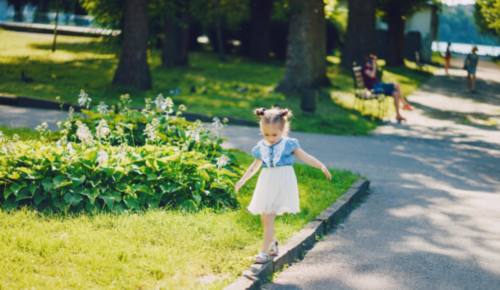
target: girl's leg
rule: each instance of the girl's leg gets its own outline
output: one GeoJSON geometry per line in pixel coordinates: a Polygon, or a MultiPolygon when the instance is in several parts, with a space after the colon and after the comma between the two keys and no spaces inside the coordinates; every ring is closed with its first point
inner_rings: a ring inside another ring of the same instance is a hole
{"type": "Polygon", "coordinates": [[[271,214],[262,214],[261,217],[261,222],[262,220],[264,238],[262,246],[261,251],[267,253],[269,248],[271,244],[274,239],[274,221],[276,216],[275,212],[271,214]]]}
{"type": "Polygon", "coordinates": [[[468,73],[467,76],[467,84],[469,92],[471,89],[472,91],[472,77],[470,73],[468,73]]]}
{"type": "Polygon", "coordinates": [[[445,72],[447,76],[449,74],[448,70],[450,65],[450,59],[446,58],[445,61],[445,72]]]}
{"type": "Polygon", "coordinates": [[[475,74],[472,74],[471,77],[471,90],[474,91],[475,91],[476,85],[476,78],[475,74]]]}

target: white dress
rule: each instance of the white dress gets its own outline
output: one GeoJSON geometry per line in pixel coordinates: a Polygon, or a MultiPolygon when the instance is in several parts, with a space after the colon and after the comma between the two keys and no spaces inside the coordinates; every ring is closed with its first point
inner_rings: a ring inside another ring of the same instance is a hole
{"type": "Polygon", "coordinates": [[[292,138],[284,137],[279,141],[272,145],[267,144],[263,139],[251,150],[254,157],[263,161],[263,167],[258,178],[256,186],[250,203],[248,209],[252,214],[273,213],[280,215],[287,213],[298,213],[300,210],[298,185],[296,176],[292,165],[295,160],[293,153],[295,149],[300,148],[298,141],[292,138]]]}

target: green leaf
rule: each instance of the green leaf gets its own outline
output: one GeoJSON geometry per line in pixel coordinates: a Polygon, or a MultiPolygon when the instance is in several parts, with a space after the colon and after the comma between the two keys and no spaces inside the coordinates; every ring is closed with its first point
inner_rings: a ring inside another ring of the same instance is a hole
{"type": "Polygon", "coordinates": [[[16,197],[16,202],[23,200],[30,199],[34,196],[29,192],[30,191],[26,188],[23,188],[23,189],[19,191],[16,197]]]}
{"type": "Polygon", "coordinates": [[[42,180],[42,185],[45,192],[49,192],[53,190],[53,182],[51,178],[47,177],[42,180]]]}
{"type": "Polygon", "coordinates": [[[61,175],[57,175],[57,176],[53,178],[54,189],[59,189],[67,186],[72,184],[72,181],[67,179],[65,176],[61,175]]]}
{"type": "Polygon", "coordinates": [[[139,204],[137,198],[129,196],[128,196],[123,199],[123,200],[127,207],[130,209],[136,210],[139,209],[139,204]]]}
{"type": "Polygon", "coordinates": [[[75,186],[79,186],[85,182],[86,178],[86,176],[84,175],[79,176],[81,177],[72,177],[71,180],[73,185],[75,186]]]}
{"type": "Polygon", "coordinates": [[[34,195],[34,203],[37,207],[38,206],[40,205],[42,201],[43,201],[48,197],[44,194],[42,193],[38,193],[34,195]]]}
{"type": "Polygon", "coordinates": [[[75,205],[79,204],[82,200],[82,198],[79,194],[71,192],[69,192],[64,195],[64,200],[71,205],[75,205]]]}

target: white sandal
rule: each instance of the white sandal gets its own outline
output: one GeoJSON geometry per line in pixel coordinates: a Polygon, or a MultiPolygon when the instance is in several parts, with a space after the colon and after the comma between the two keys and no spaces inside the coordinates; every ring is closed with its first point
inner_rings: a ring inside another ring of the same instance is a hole
{"type": "Polygon", "coordinates": [[[270,248],[268,252],[269,255],[273,257],[276,256],[278,256],[279,252],[278,243],[278,241],[274,240],[273,241],[270,246],[270,248]]]}
{"type": "Polygon", "coordinates": [[[259,252],[259,253],[255,258],[255,263],[260,264],[264,264],[272,260],[271,256],[264,252],[259,252]]]}

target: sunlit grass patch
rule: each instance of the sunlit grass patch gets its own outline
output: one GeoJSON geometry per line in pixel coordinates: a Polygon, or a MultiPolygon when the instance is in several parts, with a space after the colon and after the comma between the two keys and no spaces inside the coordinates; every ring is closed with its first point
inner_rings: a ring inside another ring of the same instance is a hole
{"type": "MultiPolygon", "coordinates": [[[[196,213],[156,210],[133,214],[111,214],[103,213],[91,215],[84,214],[69,216],[40,214],[28,209],[7,212],[0,210],[0,256],[2,257],[0,283],[0,288],[15,289],[36,287],[42,289],[90,288],[111,289],[148,289],[162,287],[168,289],[221,289],[233,281],[252,263],[261,241],[261,230],[259,217],[250,215],[246,210],[255,182],[254,178],[241,191],[238,198],[241,204],[241,209],[218,212],[204,210],[196,213]]],[[[301,214],[277,217],[277,238],[284,241],[337,199],[358,177],[346,171],[332,170],[334,178],[332,182],[326,181],[320,171],[297,163],[295,167],[299,181],[301,205],[301,214]]],[[[244,167],[252,161],[250,156],[241,152],[235,152],[238,160],[244,167]]]]}

